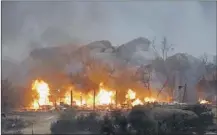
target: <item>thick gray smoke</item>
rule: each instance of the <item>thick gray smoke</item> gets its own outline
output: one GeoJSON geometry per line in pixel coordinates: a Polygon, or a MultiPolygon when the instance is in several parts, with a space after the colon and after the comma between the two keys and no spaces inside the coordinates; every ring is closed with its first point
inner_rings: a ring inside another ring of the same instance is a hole
{"type": "Polygon", "coordinates": [[[74,43],[87,43],[91,41],[105,39],[110,40],[115,45],[119,45],[140,36],[143,36],[152,39],[156,36],[159,42],[162,38],[162,36],[167,36],[171,43],[175,44],[176,52],[186,52],[191,54],[197,56],[205,52],[209,54],[215,54],[216,39],[216,9],[215,2],[210,2],[188,1],[183,2],[179,1],[173,2],[165,1],[161,2],[157,1],[153,2],[149,1],[144,2],[138,1],[136,2],[55,2],[2,2],[2,34],[3,56],[7,56],[20,61],[27,57],[30,51],[35,48],[49,46],[55,46],[73,42],[74,43]]]}

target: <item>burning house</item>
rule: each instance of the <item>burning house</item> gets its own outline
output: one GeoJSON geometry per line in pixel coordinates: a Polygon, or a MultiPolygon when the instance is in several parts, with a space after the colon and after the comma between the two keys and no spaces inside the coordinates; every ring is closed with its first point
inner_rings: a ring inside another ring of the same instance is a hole
{"type": "Polygon", "coordinates": [[[93,42],[85,46],[73,48],[73,45],[58,47],[36,49],[29,55],[34,65],[30,67],[31,73],[28,78],[31,83],[32,80],[32,100],[31,107],[35,109],[48,105],[53,106],[59,105],[61,103],[69,105],[74,105],[85,108],[106,107],[119,107],[124,104],[129,107],[148,102],[180,102],[195,103],[197,102],[196,91],[197,78],[201,76],[198,72],[202,74],[203,72],[203,67],[201,67],[200,62],[195,58],[186,54],[179,53],[169,57],[165,60],[159,59],[158,55],[150,46],[150,42],[148,42],[146,38],[138,38],[134,40],[115,48],[111,44],[109,41],[99,41],[93,42]],[[128,49],[128,54],[124,53],[128,49]],[[150,55],[148,57],[142,54],[150,55]]]}

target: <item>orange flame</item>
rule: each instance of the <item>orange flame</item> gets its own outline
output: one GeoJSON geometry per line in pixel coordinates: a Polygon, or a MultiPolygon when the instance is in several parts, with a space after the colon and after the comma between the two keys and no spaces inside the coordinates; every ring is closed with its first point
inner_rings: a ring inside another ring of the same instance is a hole
{"type": "Polygon", "coordinates": [[[156,102],[156,99],[152,97],[145,97],[144,100],[145,102],[152,103],[156,102]]]}
{"type": "Polygon", "coordinates": [[[199,99],[199,103],[202,104],[212,104],[208,101],[203,99],[199,99]]]}
{"type": "MultiPolygon", "coordinates": [[[[100,85],[99,91],[96,95],[95,100],[96,105],[106,105],[113,104],[115,103],[114,99],[115,95],[114,91],[109,90],[105,89],[102,83],[100,85]]],[[[85,95],[81,93],[76,91],[77,90],[73,90],[73,101],[74,101],[76,105],[81,106],[81,105],[85,105],[89,106],[89,107],[93,105],[93,94],[89,93],[85,95]]],[[[64,101],[66,104],[70,104],[71,102],[71,96],[70,92],[67,92],[65,95],[64,101]]]]}
{"type": "Polygon", "coordinates": [[[143,102],[141,100],[137,99],[136,100],[132,102],[132,106],[139,105],[143,105],[143,102]]]}
{"type": "Polygon", "coordinates": [[[129,89],[125,97],[128,99],[135,99],[136,98],[136,94],[133,90],[129,89]]]}
{"type": "Polygon", "coordinates": [[[32,85],[32,90],[36,91],[38,95],[38,98],[36,99],[34,99],[34,101],[32,105],[34,109],[40,109],[38,108],[42,105],[52,105],[52,104],[49,100],[50,91],[49,87],[47,83],[41,80],[35,80],[32,85]]]}
{"type": "MultiPolygon", "coordinates": [[[[52,105],[52,104],[49,100],[50,93],[50,89],[48,84],[42,80],[35,80],[32,85],[32,90],[36,91],[38,95],[38,97],[34,99],[34,103],[33,101],[32,106],[34,109],[40,109],[38,108],[42,105],[52,105]]],[[[107,89],[103,84],[104,83],[100,83],[99,86],[99,90],[96,94],[95,99],[95,105],[114,105],[115,103],[115,92],[116,91],[107,89]]],[[[92,107],[93,105],[94,95],[93,97],[93,92],[90,92],[86,94],[79,92],[78,91],[78,90],[73,89],[72,94],[73,103],[78,106],[83,106],[92,107]]],[[[152,103],[157,101],[158,100],[152,97],[145,97],[144,100],[141,100],[137,97],[136,92],[131,89],[128,89],[126,96],[125,94],[126,101],[128,104],[133,106],[138,105],[142,105],[147,102],[152,103]]],[[[61,98],[60,101],[62,101],[66,104],[70,105],[71,103],[71,94],[70,90],[65,93],[64,98],[61,98]]]]}

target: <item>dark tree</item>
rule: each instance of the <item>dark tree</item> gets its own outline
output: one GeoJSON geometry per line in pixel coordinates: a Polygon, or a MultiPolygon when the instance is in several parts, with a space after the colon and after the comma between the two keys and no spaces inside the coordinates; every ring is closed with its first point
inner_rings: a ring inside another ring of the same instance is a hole
{"type": "Polygon", "coordinates": [[[5,79],[7,80],[2,80],[1,93],[2,91],[1,95],[2,107],[3,111],[7,111],[7,110],[12,108],[16,106],[17,104],[17,100],[16,102],[17,97],[16,93],[14,92],[16,92],[12,86],[11,82],[8,81],[10,80],[5,79]]]}

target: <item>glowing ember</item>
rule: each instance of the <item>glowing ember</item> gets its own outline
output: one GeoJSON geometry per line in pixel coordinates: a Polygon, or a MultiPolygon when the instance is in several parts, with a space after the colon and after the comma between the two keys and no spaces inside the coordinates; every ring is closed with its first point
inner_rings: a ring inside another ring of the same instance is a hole
{"type": "Polygon", "coordinates": [[[125,97],[128,99],[135,99],[136,97],[136,93],[130,89],[129,89],[125,97]]]}
{"type": "Polygon", "coordinates": [[[49,87],[47,83],[41,80],[35,80],[32,85],[32,90],[36,91],[38,95],[38,98],[36,99],[34,99],[33,106],[34,109],[38,109],[40,107],[38,106],[45,105],[52,105],[52,104],[49,100],[50,91],[49,87]]]}
{"type": "Polygon", "coordinates": [[[151,98],[147,97],[143,99],[145,100],[143,101],[150,103],[156,102],[156,99],[151,97],[149,97],[151,98]]]}
{"type": "Polygon", "coordinates": [[[210,102],[206,100],[201,100],[200,98],[199,103],[202,104],[210,104],[210,102]]]}

